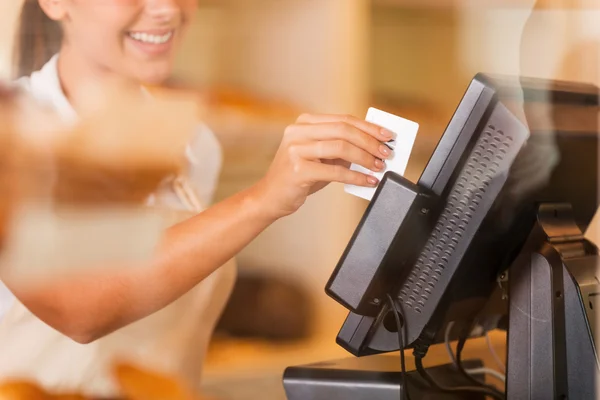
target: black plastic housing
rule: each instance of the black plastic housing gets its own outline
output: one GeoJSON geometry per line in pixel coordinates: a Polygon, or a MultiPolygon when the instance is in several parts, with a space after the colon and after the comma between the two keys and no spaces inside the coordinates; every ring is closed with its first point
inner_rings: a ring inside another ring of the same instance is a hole
{"type": "Polygon", "coordinates": [[[350,310],[365,315],[376,315],[390,290],[408,265],[412,265],[430,234],[439,208],[439,197],[425,189],[392,172],[387,172],[384,177],[338,264],[326,286],[326,293],[350,310]]]}
{"type": "MultiPolygon", "coordinates": [[[[397,235],[390,247],[411,247],[407,251],[419,250],[417,257],[410,253],[411,263],[398,263],[392,268],[384,262],[383,268],[395,271],[393,282],[371,283],[367,278],[380,279],[376,272],[387,254],[403,254],[399,249],[377,249],[378,258],[363,259],[362,268],[375,272],[363,273],[345,273],[346,263],[341,260],[335,271],[348,286],[336,288],[334,298],[351,311],[337,337],[338,344],[358,356],[398,350],[397,333],[384,323],[390,314],[386,304],[372,302],[368,295],[370,288],[377,288],[376,293],[387,287],[396,299],[404,317],[407,348],[422,340],[429,343],[440,341],[446,321],[466,321],[483,308],[495,288],[497,273],[510,265],[522,247],[534,222],[539,202],[567,202],[573,204],[577,222],[583,224],[589,222],[598,205],[596,168],[587,168],[580,183],[568,178],[570,173],[598,161],[598,90],[595,86],[523,78],[495,77],[479,74],[471,82],[421,177],[414,192],[422,190],[435,196],[438,209],[424,227],[413,226],[404,231],[430,232],[424,246],[420,236],[416,238],[417,246],[412,249],[415,238],[410,234],[397,235]],[[354,275],[359,275],[360,301],[351,297],[354,275]],[[560,154],[558,163],[551,162],[553,150],[560,154]],[[579,119],[569,118],[574,109],[579,119]],[[578,156],[574,157],[573,149],[578,149],[578,156]]],[[[402,206],[399,199],[375,196],[368,209],[388,210],[389,216],[402,206]]],[[[360,227],[343,255],[351,254],[356,243],[362,242],[360,227]]],[[[383,226],[391,221],[379,216],[383,226]]],[[[399,223],[392,219],[392,232],[399,223]]],[[[328,284],[327,294],[333,293],[328,284]]]]}
{"type": "MultiPolygon", "coordinates": [[[[379,355],[368,357],[347,359],[287,368],[284,375],[283,382],[286,394],[287,400],[396,400],[403,397],[404,388],[401,384],[399,363],[397,357],[379,355]]],[[[429,387],[419,374],[415,371],[409,371],[406,375],[411,399],[434,400],[484,400],[485,394],[442,393],[429,387]]],[[[469,385],[470,381],[463,377],[451,364],[447,364],[427,369],[432,377],[441,384],[450,386],[463,385],[469,385]]],[[[465,369],[479,368],[483,366],[481,360],[464,360],[465,369]]],[[[484,379],[478,373],[477,379],[484,379]]]]}

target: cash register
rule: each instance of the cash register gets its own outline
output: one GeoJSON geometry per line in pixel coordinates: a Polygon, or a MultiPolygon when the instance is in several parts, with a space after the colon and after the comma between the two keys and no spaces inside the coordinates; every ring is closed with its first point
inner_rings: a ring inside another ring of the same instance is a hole
{"type": "Polygon", "coordinates": [[[598,208],[598,88],[592,85],[518,77],[478,74],[473,78],[417,183],[389,171],[384,177],[326,285],[326,293],[349,311],[336,342],[353,356],[346,359],[286,368],[283,380],[288,400],[487,399],[593,399],[600,370],[597,349],[595,311],[600,308],[600,263],[597,248],[582,235],[598,208]],[[481,360],[462,360],[460,353],[467,339],[494,329],[507,330],[506,382],[503,389],[487,385],[480,375],[468,373],[472,367],[481,367],[481,360]],[[430,346],[448,339],[458,339],[455,363],[429,368],[422,366],[430,346]],[[407,372],[403,354],[384,354],[412,348],[416,370],[407,372]]]}

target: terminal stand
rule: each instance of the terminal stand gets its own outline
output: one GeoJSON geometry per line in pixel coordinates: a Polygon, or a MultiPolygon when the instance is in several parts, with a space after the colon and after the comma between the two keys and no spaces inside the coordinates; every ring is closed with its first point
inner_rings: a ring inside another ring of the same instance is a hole
{"type": "MultiPolygon", "coordinates": [[[[579,227],[575,224],[570,204],[543,204],[538,209],[537,220],[522,250],[508,271],[508,295],[509,309],[507,377],[506,388],[507,400],[560,399],[583,400],[596,398],[596,383],[600,376],[600,366],[596,350],[596,321],[594,314],[600,307],[598,300],[600,293],[600,263],[597,248],[585,239],[579,227]]],[[[288,368],[283,378],[288,400],[313,400],[358,399],[379,400],[398,399],[400,387],[399,361],[397,357],[377,355],[332,362],[288,368]]],[[[415,372],[409,372],[410,381],[417,385],[413,391],[409,383],[411,399],[454,399],[459,397],[433,392],[424,387],[415,372]]],[[[446,365],[430,371],[448,386],[465,385],[463,379],[452,366],[446,365]]],[[[480,398],[466,395],[464,399],[480,398]]],[[[471,360],[464,363],[481,363],[471,360]]]]}
{"type": "Polygon", "coordinates": [[[509,319],[508,338],[507,399],[590,399],[597,398],[595,391],[598,374],[598,360],[594,335],[596,331],[594,313],[600,309],[600,304],[595,303],[600,290],[598,279],[600,265],[596,247],[587,241],[573,219],[571,206],[563,204],[543,204],[539,209],[537,222],[522,252],[509,270],[509,319]]]}

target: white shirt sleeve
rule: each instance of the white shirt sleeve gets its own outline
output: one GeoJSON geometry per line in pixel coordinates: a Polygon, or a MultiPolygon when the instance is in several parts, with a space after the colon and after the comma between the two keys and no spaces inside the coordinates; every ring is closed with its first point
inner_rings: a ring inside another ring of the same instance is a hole
{"type": "Polygon", "coordinates": [[[190,190],[202,209],[209,207],[212,203],[219,179],[223,158],[221,145],[211,130],[201,124],[194,134],[192,139],[186,148],[186,155],[187,165],[182,177],[172,177],[165,180],[148,200],[147,205],[176,210],[198,212],[198,207],[192,206],[181,197],[189,197],[177,192],[175,188],[177,180],[184,179],[186,188],[190,190]]]}
{"type": "Polygon", "coordinates": [[[219,179],[223,161],[222,147],[212,131],[204,125],[200,125],[186,150],[188,161],[188,181],[203,206],[207,207],[212,203],[219,179]]]}

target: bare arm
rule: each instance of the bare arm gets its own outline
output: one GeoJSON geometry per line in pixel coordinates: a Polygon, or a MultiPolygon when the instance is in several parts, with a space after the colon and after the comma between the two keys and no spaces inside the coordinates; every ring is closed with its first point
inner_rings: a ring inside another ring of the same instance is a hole
{"type": "Polygon", "coordinates": [[[386,132],[375,126],[350,117],[305,115],[287,130],[278,153],[268,174],[256,185],[167,230],[151,263],[145,266],[123,265],[117,273],[108,274],[69,279],[34,290],[23,290],[16,287],[11,288],[22,303],[47,324],[80,342],[87,343],[159,310],[183,295],[235,255],[275,220],[296,211],[310,194],[322,188],[328,181],[373,186],[377,183],[373,178],[347,169],[350,162],[355,162],[373,170],[378,170],[379,160],[390,155],[382,151],[381,142],[390,138],[386,132]]]}
{"type": "Polygon", "coordinates": [[[111,274],[76,277],[32,290],[19,290],[17,286],[12,288],[14,293],[27,308],[45,322],[77,341],[84,343],[92,341],[164,307],[189,290],[234,256],[273,221],[272,216],[261,208],[261,201],[255,196],[257,191],[253,188],[228,199],[192,218],[174,226],[166,231],[151,265],[123,265],[118,274],[111,268],[111,274]]]}

